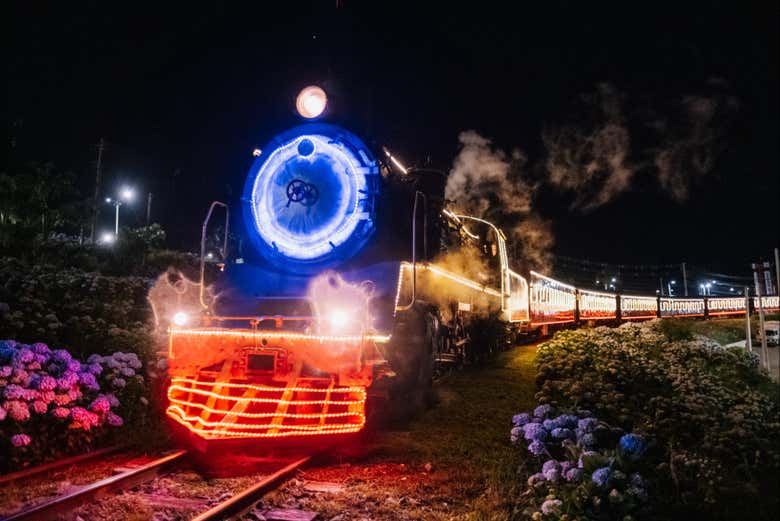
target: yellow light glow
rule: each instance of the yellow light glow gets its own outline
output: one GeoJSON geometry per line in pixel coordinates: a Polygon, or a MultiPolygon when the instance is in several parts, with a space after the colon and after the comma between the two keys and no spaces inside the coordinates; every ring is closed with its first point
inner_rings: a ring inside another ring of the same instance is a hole
{"type": "Polygon", "coordinates": [[[390,335],[346,335],[342,336],[334,335],[316,335],[290,332],[274,331],[239,330],[216,328],[185,329],[173,328],[170,332],[172,336],[177,335],[184,336],[188,335],[195,336],[222,336],[248,338],[266,338],[300,340],[309,340],[323,343],[330,342],[343,342],[354,343],[364,341],[370,341],[380,343],[387,343],[390,339],[390,335]]]}
{"type": "Polygon", "coordinates": [[[307,86],[299,94],[296,100],[296,109],[301,116],[308,119],[312,119],[321,115],[325,109],[327,102],[327,96],[323,89],[317,86],[307,86]]]}

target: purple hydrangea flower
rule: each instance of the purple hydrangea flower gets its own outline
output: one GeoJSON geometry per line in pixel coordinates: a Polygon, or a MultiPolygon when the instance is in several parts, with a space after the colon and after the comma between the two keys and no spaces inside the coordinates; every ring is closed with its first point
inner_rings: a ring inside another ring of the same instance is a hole
{"type": "Polygon", "coordinates": [[[10,377],[14,369],[10,366],[0,366],[0,378],[6,378],[10,377]]]}
{"type": "Polygon", "coordinates": [[[578,421],[578,429],[586,433],[594,431],[598,425],[598,419],[591,417],[587,417],[589,418],[584,418],[578,421]]]}
{"type": "Polygon", "coordinates": [[[528,423],[530,420],[529,414],[525,413],[521,413],[513,416],[512,421],[513,425],[521,427],[528,423]]]}
{"type": "Polygon", "coordinates": [[[546,461],[545,461],[542,467],[542,472],[544,473],[551,469],[559,469],[560,465],[559,464],[556,460],[550,459],[546,461]]]}
{"type": "Polygon", "coordinates": [[[135,373],[132,368],[125,367],[127,368],[122,368],[120,371],[121,375],[127,378],[132,378],[135,374],[135,373]]]}
{"type": "Polygon", "coordinates": [[[535,440],[528,445],[528,450],[533,454],[537,456],[541,456],[547,452],[545,445],[541,441],[535,440]]]}
{"type": "Polygon", "coordinates": [[[645,445],[644,439],[639,435],[631,433],[622,436],[619,441],[620,448],[627,454],[633,456],[638,456],[644,451],[645,445]]]}
{"type": "Polygon", "coordinates": [[[552,411],[552,407],[548,404],[544,404],[535,408],[533,412],[534,417],[539,418],[545,418],[552,411]]]}
{"type": "Polygon", "coordinates": [[[557,483],[561,477],[561,473],[559,469],[555,468],[551,468],[543,473],[546,479],[547,480],[552,483],[557,483]]]}
{"type": "Polygon", "coordinates": [[[81,369],[81,364],[78,360],[72,360],[67,363],[67,369],[68,371],[78,373],[81,369]]]}
{"type": "Polygon", "coordinates": [[[569,482],[579,482],[582,477],[582,470],[578,468],[571,468],[565,471],[564,476],[565,480],[569,482]]]}
{"type": "Polygon", "coordinates": [[[22,399],[24,394],[24,390],[21,386],[14,384],[9,384],[4,390],[3,395],[6,399],[11,400],[17,400],[22,399]]]}
{"type": "Polygon", "coordinates": [[[570,429],[566,428],[554,428],[551,433],[552,437],[556,439],[569,439],[574,437],[574,433],[570,429]]]}
{"type": "Polygon", "coordinates": [[[126,380],[122,378],[115,378],[112,383],[115,387],[120,389],[125,387],[126,385],[126,380]]]}
{"type": "Polygon", "coordinates": [[[86,370],[91,373],[95,375],[98,375],[102,373],[103,369],[103,367],[98,363],[92,363],[87,366],[86,370]]]}
{"type": "Polygon", "coordinates": [[[540,423],[532,422],[534,423],[529,423],[523,426],[524,434],[525,439],[529,441],[534,440],[539,440],[543,441],[547,436],[547,432],[540,423]]]}
{"type": "Polygon", "coordinates": [[[560,513],[563,504],[561,500],[555,499],[548,499],[541,504],[541,510],[544,515],[551,515],[560,513]]]}
{"type": "Polygon", "coordinates": [[[111,406],[111,407],[115,408],[119,406],[120,405],[120,401],[118,399],[113,393],[109,393],[109,394],[104,395],[108,400],[111,406]]]}
{"type": "Polygon", "coordinates": [[[116,414],[112,412],[108,412],[106,416],[106,420],[109,425],[116,427],[122,426],[123,424],[123,420],[121,417],[116,414]]]}
{"type": "Polygon", "coordinates": [[[33,352],[37,354],[44,355],[48,354],[51,352],[49,348],[46,344],[42,343],[34,343],[31,347],[33,352]]]}
{"type": "Polygon", "coordinates": [[[18,448],[29,445],[31,441],[31,439],[28,435],[24,434],[17,434],[11,437],[11,442],[13,446],[18,448]]]}
{"type": "Polygon", "coordinates": [[[53,351],[52,352],[52,357],[57,363],[66,364],[71,361],[72,357],[69,352],[63,349],[58,349],[53,351]]]}
{"type": "Polygon", "coordinates": [[[574,468],[575,468],[575,464],[571,461],[565,460],[566,461],[561,461],[560,464],[561,472],[565,474],[569,469],[574,468]]]}
{"type": "Polygon", "coordinates": [[[81,385],[91,390],[96,391],[100,389],[99,385],[96,380],[95,375],[90,372],[82,372],[78,374],[78,379],[81,385]]]}
{"type": "Polygon", "coordinates": [[[591,477],[592,482],[599,487],[604,487],[608,485],[611,477],[611,471],[609,467],[602,467],[595,470],[591,477]]]}
{"type": "Polygon", "coordinates": [[[90,364],[99,364],[102,360],[102,356],[98,354],[91,354],[87,359],[87,363],[90,364]]]}
{"type": "Polygon", "coordinates": [[[34,354],[32,350],[26,349],[18,349],[14,355],[14,361],[16,365],[23,364],[27,364],[34,361],[34,354]]]}

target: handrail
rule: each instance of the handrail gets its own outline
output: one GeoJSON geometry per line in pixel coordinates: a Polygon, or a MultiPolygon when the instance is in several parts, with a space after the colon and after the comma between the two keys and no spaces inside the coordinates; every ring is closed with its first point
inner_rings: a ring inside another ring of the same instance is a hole
{"type": "Polygon", "coordinates": [[[226,221],[223,248],[220,253],[224,261],[227,256],[227,250],[229,226],[229,209],[228,205],[219,201],[213,201],[210,206],[206,217],[202,225],[201,244],[200,267],[200,276],[199,299],[201,306],[205,309],[209,309],[204,300],[205,265],[205,242],[207,226],[209,222],[214,209],[217,206],[221,206],[225,208],[226,214],[226,221]]]}
{"type": "Polygon", "coordinates": [[[412,296],[409,304],[403,306],[399,306],[395,309],[398,311],[405,311],[411,309],[415,303],[416,297],[416,225],[418,201],[420,195],[423,199],[424,209],[424,255],[427,259],[427,198],[424,193],[419,190],[415,192],[413,208],[412,223],[412,271],[413,275],[412,288],[412,296]]]}
{"type": "Polygon", "coordinates": [[[492,223],[486,220],[477,217],[459,214],[452,214],[459,219],[468,219],[485,224],[491,227],[494,231],[498,240],[501,269],[501,295],[502,293],[501,305],[502,311],[506,311],[505,300],[508,294],[506,277],[507,278],[509,269],[508,262],[508,256],[506,250],[505,237],[499,228],[492,223]]]}

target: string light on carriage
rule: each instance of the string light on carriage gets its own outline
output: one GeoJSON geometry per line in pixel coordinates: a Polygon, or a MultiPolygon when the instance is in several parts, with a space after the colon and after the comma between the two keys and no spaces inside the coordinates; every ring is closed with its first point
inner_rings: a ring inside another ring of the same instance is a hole
{"type": "Polygon", "coordinates": [[[382,147],[385,154],[388,158],[393,164],[402,174],[408,174],[408,169],[394,156],[391,153],[386,147],[382,147]]]}
{"type": "Polygon", "coordinates": [[[322,88],[313,85],[303,88],[296,99],[296,109],[301,116],[307,119],[313,119],[319,117],[325,110],[327,103],[327,96],[325,92],[322,88]]]}

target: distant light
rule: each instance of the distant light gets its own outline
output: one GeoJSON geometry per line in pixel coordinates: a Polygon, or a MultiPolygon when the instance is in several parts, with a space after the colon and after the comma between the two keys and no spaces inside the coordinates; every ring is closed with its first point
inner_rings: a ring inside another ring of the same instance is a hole
{"type": "Polygon", "coordinates": [[[656,294],[660,293],[660,290],[656,290],[656,294]]]}
{"type": "Polygon", "coordinates": [[[174,314],[173,319],[173,323],[178,326],[183,326],[187,324],[189,320],[189,316],[186,313],[182,312],[178,312],[174,314]]]}
{"type": "Polygon", "coordinates": [[[716,284],[716,281],[714,280],[711,281],[712,284],[716,284]]]}
{"type": "Polygon", "coordinates": [[[712,284],[708,283],[706,284],[706,288],[710,288],[712,284]]]}
{"type": "Polygon", "coordinates": [[[601,282],[598,280],[596,280],[595,283],[598,284],[601,282]]]}
{"type": "Polygon", "coordinates": [[[730,291],[733,292],[734,290],[733,286],[731,289],[730,287],[730,291]]]}
{"type": "Polygon", "coordinates": [[[106,203],[111,203],[112,201],[113,200],[109,197],[106,197],[105,200],[106,203]]]}
{"type": "Polygon", "coordinates": [[[612,283],[616,282],[616,278],[613,277],[611,280],[611,282],[614,282],[612,283]]]}
{"type": "Polygon", "coordinates": [[[673,279],[671,282],[672,285],[675,285],[676,283],[675,279],[674,281],[673,279]]]}
{"type": "Polygon", "coordinates": [[[307,86],[299,94],[296,100],[296,109],[301,116],[308,119],[312,119],[321,115],[325,110],[327,103],[327,96],[323,89],[317,86],[307,86]]]}
{"type": "Polygon", "coordinates": [[[116,236],[112,233],[108,232],[104,232],[101,236],[101,242],[105,244],[112,244],[116,241],[116,236]]]}
{"type": "Polygon", "coordinates": [[[212,259],[213,257],[213,253],[209,252],[208,254],[207,252],[206,258],[208,259],[212,259]]]}
{"type": "Polygon", "coordinates": [[[261,149],[257,148],[254,148],[252,154],[255,158],[256,157],[260,156],[262,152],[261,149]]]}
{"type": "Polygon", "coordinates": [[[133,189],[128,187],[123,187],[120,194],[121,199],[128,202],[132,200],[134,197],[134,193],[133,189]]]}

